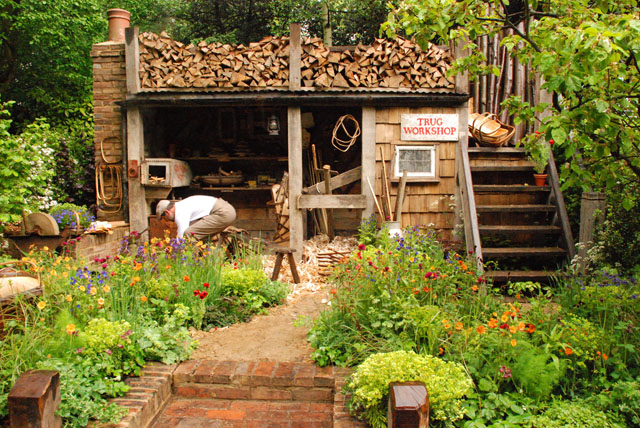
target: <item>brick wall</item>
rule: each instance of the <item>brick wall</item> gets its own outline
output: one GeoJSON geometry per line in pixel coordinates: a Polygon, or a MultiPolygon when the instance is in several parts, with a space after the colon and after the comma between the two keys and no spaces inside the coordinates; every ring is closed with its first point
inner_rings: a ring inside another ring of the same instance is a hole
{"type": "Polygon", "coordinates": [[[92,260],[96,258],[104,258],[108,256],[112,257],[117,254],[122,245],[123,240],[129,235],[129,226],[114,227],[112,234],[90,234],[82,235],[78,241],[71,241],[67,244],[67,248],[72,256],[79,257],[83,257],[92,260]]]}
{"type": "MultiPolygon", "coordinates": [[[[91,56],[93,60],[93,87],[94,109],[94,140],[96,168],[99,172],[104,163],[112,163],[118,167],[122,167],[123,151],[123,121],[121,107],[115,103],[126,99],[125,43],[109,41],[93,45],[91,52],[91,56]]],[[[125,212],[122,206],[118,211],[116,206],[102,206],[98,209],[98,219],[121,220],[125,219],[125,212]]],[[[111,186],[116,185],[115,181],[110,179],[114,175],[107,173],[105,183],[105,191],[102,195],[107,196],[106,202],[111,205],[118,205],[119,199],[108,197],[113,195],[111,186]]]]}

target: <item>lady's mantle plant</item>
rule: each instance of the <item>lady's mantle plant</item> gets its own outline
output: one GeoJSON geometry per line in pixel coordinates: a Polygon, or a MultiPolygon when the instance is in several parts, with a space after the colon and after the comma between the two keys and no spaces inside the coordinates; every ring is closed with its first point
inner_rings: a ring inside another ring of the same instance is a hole
{"type": "Polygon", "coordinates": [[[461,365],[451,362],[447,362],[429,355],[420,355],[410,351],[398,351],[394,352],[373,354],[357,367],[346,388],[353,394],[348,404],[352,412],[364,417],[373,428],[383,428],[387,426],[387,400],[390,382],[417,381],[424,382],[429,395],[430,406],[432,413],[431,418],[442,422],[447,426],[453,426],[453,422],[462,419],[465,413],[462,403],[462,398],[471,391],[472,381],[466,373],[461,365]]]}

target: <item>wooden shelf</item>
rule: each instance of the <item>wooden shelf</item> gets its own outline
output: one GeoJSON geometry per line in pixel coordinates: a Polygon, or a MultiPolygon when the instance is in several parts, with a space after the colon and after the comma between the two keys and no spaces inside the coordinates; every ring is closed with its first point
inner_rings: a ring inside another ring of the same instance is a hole
{"type": "Polygon", "coordinates": [[[244,191],[264,191],[271,190],[271,185],[261,185],[256,187],[240,186],[236,187],[230,186],[208,186],[204,187],[200,186],[196,187],[197,186],[191,186],[192,189],[209,190],[225,192],[244,191]]]}
{"type": "Polygon", "coordinates": [[[240,161],[265,162],[273,161],[278,162],[287,162],[289,157],[283,156],[241,156],[243,157],[235,156],[205,156],[203,157],[191,157],[179,158],[180,160],[187,161],[217,161],[221,162],[240,161]]]}

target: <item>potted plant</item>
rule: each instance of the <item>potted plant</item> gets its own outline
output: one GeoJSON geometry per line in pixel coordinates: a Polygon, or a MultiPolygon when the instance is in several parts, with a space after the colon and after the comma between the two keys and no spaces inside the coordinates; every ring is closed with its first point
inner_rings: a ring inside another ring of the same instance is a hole
{"type": "Polygon", "coordinates": [[[536,186],[544,186],[546,183],[547,175],[545,171],[549,161],[551,148],[542,135],[536,133],[534,137],[525,141],[525,148],[527,151],[529,159],[534,163],[534,178],[536,186]]]}
{"type": "Polygon", "coordinates": [[[86,207],[77,205],[70,203],[63,203],[52,207],[49,212],[57,222],[62,235],[67,236],[78,236],[96,219],[86,207]]]}

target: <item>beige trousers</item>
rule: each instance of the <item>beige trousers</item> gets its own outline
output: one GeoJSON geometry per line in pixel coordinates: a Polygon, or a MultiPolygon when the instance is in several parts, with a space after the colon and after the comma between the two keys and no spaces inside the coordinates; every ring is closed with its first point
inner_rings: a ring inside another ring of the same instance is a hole
{"type": "Polygon", "coordinates": [[[185,231],[185,236],[193,236],[198,240],[203,240],[211,236],[220,232],[235,221],[236,217],[236,212],[232,205],[220,198],[218,198],[213,207],[209,215],[201,218],[191,224],[185,231]]]}

